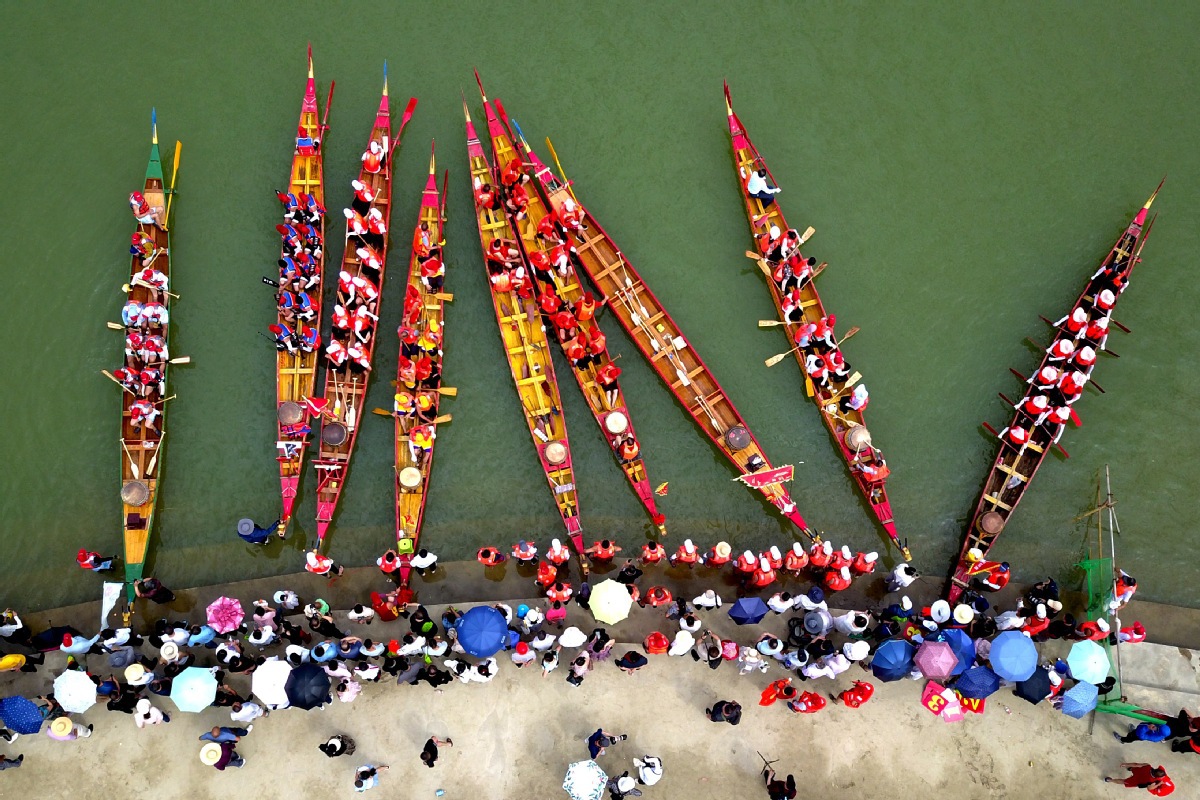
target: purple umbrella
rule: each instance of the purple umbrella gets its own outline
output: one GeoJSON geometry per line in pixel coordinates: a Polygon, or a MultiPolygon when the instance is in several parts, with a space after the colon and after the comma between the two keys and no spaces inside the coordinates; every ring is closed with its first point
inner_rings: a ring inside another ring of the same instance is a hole
{"type": "Polygon", "coordinates": [[[920,646],[915,657],[914,662],[918,668],[925,677],[937,680],[943,680],[951,676],[959,661],[958,657],[949,643],[927,640],[920,646]]]}

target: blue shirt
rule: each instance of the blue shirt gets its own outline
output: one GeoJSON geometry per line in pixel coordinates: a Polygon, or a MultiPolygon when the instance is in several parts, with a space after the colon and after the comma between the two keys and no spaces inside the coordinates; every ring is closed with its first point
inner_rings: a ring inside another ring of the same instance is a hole
{"type": "Polygon", "coordinates": [[[187,644],[188,647],[193,647],[199,645],[206,645],[214,640],[217,635],[216,631],[209,625],[203,625],[200,629],[200,633],[190,635],[187,644]]]}

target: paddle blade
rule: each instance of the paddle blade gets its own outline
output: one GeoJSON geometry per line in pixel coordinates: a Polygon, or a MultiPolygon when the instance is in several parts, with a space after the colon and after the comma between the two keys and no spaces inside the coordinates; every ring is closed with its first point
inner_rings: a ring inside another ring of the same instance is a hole
{"type": "Polygon", "coordinates": [[[763,273],[768,279],[772,279],[772,271],[769,265],[766,260],[761,258],[757,260],[758,266],[763,273]]]}
{"type": "Polygon", "coordinates": [[[449,302],[453,301],[454,297],[453,293],[435,293],[434,297],[440,301],[449,302]]]}
{"type": "Polygon", "coordinates": [[[393,412],[387,410],[382,408],[377,407],[372,409],[372,413],[382,416],[390,417],[394,416],[393,412]]]}
{"type": "Polygon", "coordinates": [[[766,367],[772,367],[776,365],[786,358],[790,354],[786,352],[776,355],[764,361],[766,367]]]}
{"type": "Polygon", "coordinates": [[[802,244],[808,240],[811,236],[815,234],[815,228],[810,226],[806,230],[800,237],[800,244],[802,244]]]}
{"type": "Polygon", "coordinates": [[[441,415],[435,418],[432,423],[434,425],[443,423],[448,422],[452,420],[452,414],[444,414],[446,415],[441,415]]]}
{"type": "Polygon", "coordinates": [[[105,326],[113,330],[124,330],[124,326],[114,322],[108,321],[105,326]]]}
{"type": "Polygon", "coordinates": [[[773,327],[786,324],[784,322],[777,320],[758,320],[758,327],[763,328],[773,327]]]}
{"type": "Polygon", "coordinates": [[[170,359],[168,363],[173,364],[191,364],[191,356],[184,356],[186,357],[181,357],[170,359]]]}
{"type": "Polygon", "coordinates": [[[441,387],[436,391],[441,395],[455,397],[458,395],[458,387],[441,387]]]}

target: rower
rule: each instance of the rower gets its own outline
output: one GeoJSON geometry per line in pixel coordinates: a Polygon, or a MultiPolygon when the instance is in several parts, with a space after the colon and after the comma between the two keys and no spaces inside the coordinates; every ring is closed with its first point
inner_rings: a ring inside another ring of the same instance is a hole
{"type": "Polygon", "coordinates": [[[848,413],[848,411],[857,411],[861,414],[866,410],[866,406],[871,400],[870,392],[866,391],[866,384],[858,384],[849,395],[843,396],[838,402],[841,406],[842,413],[848,413]]]}
{"type": "Polygon", "coordinates": [[[1000,432],[1001,441],[1023,450],[1030,441],[1030,432],[1021,426],[1015,424],[1005,428],[1000,432]]]}
{"type": "Polygon", "coordinates": [[[168,286],[168,277],[162,272],[147,266],[146,268],[137,273],[133,282],[148,289],[151,302],[158,303],[160,300],[160,293],[166,291],[168,286]]]}
{"type": "Polygon", "coordinates": [[[284,207],[284,214],[283,219],[289,221],[293,221],[300,210],[300,199],[293,192],[283,192],[277,189],[275,193],[278,199],[284,207]]]}
{"type": "Polygon", "coordinates": [[[1048,359],[1051,362],[1056,362],[1063,361],[1071,357],[1075,351],[1074,340],[1065,337],[1055,340],[1047,351],[1048,359]]]}
{"type": "Polygon", "coordinates": [[[593,542],[592,546],[588,548],[584,551],[586,555],[590,555],[597,561],[612,561],[616,555],[624,549],[611,540],[605,539],[599,541],[593,542]]]}
{"type": "Polygon", "coordinates": [[[873,573],[877,565],[878,557],[878,553],[873,551],[865,553],[861,552],[856,553],[850,567],[852,574],[860,576],[873,573]]]}
{"type": "Polygon", "coordinates": [[[474,180],[474,195],[475,203],[477,208],[495,211],[498,206],[499,197],[496,191],[489,183],[483,182],[477,177],[474,180]]]}
{"type": "Polygon", "coordinates": [[[1093,277],[1093,281],[1096,286],[1100,288],[1105,288],[1119,295],[1127,286],[1129,277],[1128,272],[1120,268],[1115,267],[1112,269],[1103,269],[1093,277]]]}
{"type": "Polygon", "coordinates": [[[828,387],[828,371],[824,361],[817,353],[810,353],[806,356],[805,363],[805,370],[807,375],[814,383],[818,384],[823,388],[828,387]]]}
{"type": "Polygon", "coordinates": [[[140,316],[140,323],[143,328],[160,328],[165,326],[169,319],[168,309],[160,302],[150,302],[143,306],[140,316]]]}
{"type": "Polygon", "coordinates": [[[570,310],[566,308],[562,308],[553,315],[553,323],[560,341],[564,341],[574,338],[578,332],[577,322],[574,316],[570,310]]]}
{"type": "Polygon", "coordinates": [[[702,560],[703,565],[712,568],[718,568],[730,562],[732,555],[732,548],[727,542],[721,541],[714,545],[704,556],[702,560]]]}
{"type": "Polygon", "coordinates": [[[300,197],[301,206],[303,211],[306,216],[306,221],[311,225],[315,225],[319,223],[322,217],[326,214],[326,210],[313,194],[309,193],[302,193],[300,197]]]}
{"type": "Polygon", "coordinates": [[[562,346],[566,356],[574,368],[579,369],[586,369],[589,363],[589,358],[586,347],[579,336],[563,341],[562,346]]]}
{"type": "Polygon", "coordinates": [[[546,553],[546,557],[550,562],[556,566],[560,566],[570,560],[571,554],[570,550],[561,544],[559,539],[555,538],[551,540],[551,544],[546,553]]]}
{"type": "Polygon", "coordinates": [[[666,555],[665,549],[661,544],[656,541],[651,541],[643,544],[640,560],[643,565],[655,564],[661,562],[666,555]]]}
{"type": "Polygon", "coordinates": [[[513,156],[505,165],[500,174],[501,184],[506,187],[515,185],[523,178],[528,179],[528,177],[524,172],[524,164],[518,156],[513,156]]]}
{"type": "Polygon", "coordinates": [[[352,315],[342,304],[335,304],[332,311],[332,325],[335,330],[350,331],[352,324],[352,315]]]}
{"type": "Polygon", "coordinates": [[[304,157],[310,157],[314,156],[319,152],[321,141],[319,136],[311,136],[303,124],[299,124],[297,130],[295,154],[304,157]]]}
{"type": "Polygon", "coordinates": [[[834,332],[836,321],[836,315],[830,314],[819,319],[812,338],[816,341],[822,342],[830,348],[836,347],[834,340],[834,332]]]}
{"type": "Polygon", "coordinates": [[[411,359],[403,355],[398,357],[398,382],[411,390],[415,390],[417,379],[415,362],[411,359]]]}
{"type": "Polygon", "coordinates": [[[820,570],[824,570],[829,564],[833,554],[833,548],[832,543],[827,541],[823,542],[815,542],[810,549],[809,554],[810,563],[814,569],[820,570]]]}
{"type": "Polygon", "coordinates": [[[349,360],[351,370],[360,373],[371,371],[370,357],[363,343],[355,340],[349,343],[346,349],[346,354],[349,360]]]}
{"type": "Polygon", "coordinates": [[[1020,410],[1032,418],[1036,420],[1049,409],[1049,398],[1044,394],[1027,395],[1019,405],[1020,410]]]}
{"type": "Polygon", "coordinates": [[[427,292],[436,293],[442,290],[445,272],[445,265],[441,257],[440,248],[434,247],[429,251],[428,255],[419,265],[421,281],[427,292]]]}
{"type": "Polygon", "coordinates": [[[552,244],[559,244],[564,242],[563,236],[557,222],[555,214],[551,213],[544,216],[538,223],[536,227],[536,235],[546,241],[552,244]]]}
{"type": "Polygon", "coordinates": [[[568,269],[570,264],[570,254],[575,252],[575,249],[565,244],[558,244],[551,248],[547,255],[551,266],[555,269],[561,277],[565,277],[568,273],[568,269]]]}
{"type": "Polygon", "coordinates": [[[599,327],[592,328],[590,339],[587,346],[589,354],[589,360],[592,365],[598,365],[607,359],[606,343],[606,339],[605,335],[599,327]]]}
{"type": "Polygon", "coordinates": [[[685,539],[683,543],[679,545],[676,552],[670,556],[669,562],[672,566],[685,565],[691,570],[699,560],[699,554],[697,549],[690,539],[685,539]]]}
{"type": "Polygon", "coordinates": [[[766,169],[753,170],[747,177],[746,169],[743,165],[739,170],[744,182],[745,190],[748,196],[759,200],[761,205],[764,210],[775,202],[774,195],[782,190],[777,187],[771,187],[767,180],[768,176],[766,169]]]}
{"type": "Polygon", "coordinates": [[[826,589],[831,592],[835,592],[847,589],[851,584],[852,578],[848,567],[845,567],[840,570],[836,571],[831,570],[825,573],[824,582],[826,589]]]}
{"type": "Polygon", "coordinates": [[[1099,312],[1103,314],[1109,314],[1115,305],[1116,300],[1116,296],[1110,289],[1104,288],[1095,295],[1094,304],[1094,308],[1099,312]]]}
{"type": "Polygon", "coordinates": [[[139,231],[132,234],[131,242],[130,254],[136,257],[141,257],[141,262],[142,266],[148,266],[159,254],[168,252],[166,248],[158,248],[153,240],[139,231]]]}
{"type": "Polygon", "coordinates": [[[428,323],[427,329],[421,334],[417,342],[418,347],[427,354],[434,355],[441,355],[441,351],[440,347],[442,339],[440,328],[441,327],[436,319],[431,319],[428,323]]]}
{"type": "Polygon", "coordinates": [[[1072,312],[1055,323],[1055,327],[1061,327],[1065,325],[1067,331],[1077,337],[1086,327],[1088,323],[1088,313],[1083,307],[1075,307],[1072,312]]]}
{"type": "Polygon", "coordinates": [[[414,231],[412,249],[415,256],[420,259],[428,257],[431,249],[434,245],[427,221],[422,221],[414,231]]]}
{"type": "Polygon", "coordinates": [[[477,551],[477,560],[486,567],[493,567],[498,565],[506,560],[507,556],[494,548],[484,546],[477,551]]]}
{"type": "Polygon", "coordinates": [[[129,203],[136,221],[143,226],[153,224],[161,229],[166,230],[163,217],[164,208],[160,206],[151,206],[141,192],[135,191],[129,195],[129,203]]]}
{"type": "Polygon", "coordinates": [[[366,306],[360,305],[354,311],[352,319],[352,326],[355,334],[359,339],[364,341],[368,338],[373,326],[374,315],[369,312],[366,306]]]}
{"type": "Polygon", "coordinates": [[[268,326],[268,330],[273,334],[276,348],[280,352],[284,352],[295,353],[297,349],[293,332],[284,325],[276,323],[268,326]]]}
{"type": "Polygon", "coordinates": [[[755,588],[764,588],[774,582],[777,576],[776,571],[772,569],[770,564],[765,558],[761,558],[755,570],[751,573],[750,582],[755,588]]]}
{"type": "Polygon", "coordinates": [[[773,246],[766,254],[767,261],[778,263],[785,261],[798,251],[800,244],[800,234],[793,228],[789,228],[784,235],[777,240],[772,241],[773,246]]]}
{"type": "MultiPolygon", "coordinates": [[[[538,304],[544,318],[548,319],[552,322],[554,316],[562,306],[562,302],[554,292],[548,291],[543,291],[538,300],[538,304]]],[[[536,252],[534,255],[544,255],[536,252]]]]}
{"type": "Polygon", "coordinates": [[[156,393],[162,398],[165,388],[165,377],[161,369],[153,367],[146,367],[139,372],[138,377],[138,382],[141,386],[141,393],[143,397],[149,397],[152,393],[156,393]]]}
{"type": "Polygon", "coordinates": [[[437,415],[437,397],[436,393],[423,391],[417,394],[415,407],[419,419],[423,422],[430,423],[437,415]]]}
{"type": "Polygon", "coordinates": [[[582,232],[588,229],[582,222],[582,209],[572,198],[567,198],[556,213],[559,223],[566,232],[575,234],[579,238],[583,238],[582,232]]]}
{"type": "Polygon", "coordinates": [[[377,196],[376,191],[366,184],[356,178],[351,183],[354,192],[354,196],[352,200],[352,209],[357,213],[364,216],[368,214],[377,196]]]}
{"type": "Polygon", "coordinates": [[[821,357],[828,371],[834,376],[840,379],[838,382],[839,386],[849,374],[850,368],[840,350],[836,348],[824,354],[821,357]]]}
{"type": "Polygon", "coordinates": [[[1031,384],[1037,389],[1043,391],[1056,385],[1063,374],[1057,368],[1047,365],[1041,369],[1026,382],[1031,384]]]}
{"type": "Polygon", "coordinates": [[[397,331],[398,337],[401,343],[400,348],[401,355],[407,358],[411,358],[419,353],[420,349],[418,345],[419,337],[418,331],[414,328],[401,325],[397,331]]]}
{"type": "Polygon", "coordinates": [[[758,233],[754,234],[760,252],[766,254],[774,251],[782,240],[782,230],[776,225],[771,225],[765,233],[758,233]]]}
{"type": "Polygon", "coordinates": [[[597,384],[604,393],[609,407],[614,406],[618,398],[619,386],[617,382],[622,370],[614,362],[610,361],[598,369],[596,375],[597,384]]]}
{"type": "Polygon", "coordinates": [[[1083,388],[1088,380],[1088,375],[1080,371],[1076,370],[1068,374],[1064,375],[1058,385],[1058,389],[1066,400],[1067,405],[1072,404],[1081,396],[1083,388]]]}
{"type": "Polygon", "coordinates": [[[363,275],[355,275],[350,282],[353,288],[352,296],[357,298],[357,302],[364,303],[369,310],[374,310],[376,306],[379,295],[379,291],[375,284],[363,275]]]}
{"type": "Polygon", "coordinates": [[[784,315],[785,321],[789,323],[796,323],[802,321],[804,312],[803,305],[803,296],[799,289],[793,289],[782,295],[781,302],[781,309],[784,315]]]}
{"type": "Polygon", "coordinates": [[[362,154],[361,161],[365,171],[372,174],[378,174],[382,171],[386,155],[380,143],[376,140],[372,140],[369,145],[368,149],[362,154]]]}
{"type": "Polygon", "coordinates": [[[394,393],[393,406],[393,413],[398,416],[406,417],[411,416],[415,413],[415,406],[413,396],[406,392],[400,392],[394,393]]]}
{"type": "Polygon", "coordinates": [[[154,422],[161,414],[154,404],[144,399],[140,399],[133,402],[130,407],[130,424],[135,428],[144,427],[156,434],[160,433],[154,422]]]}
{"type": "Polygon", "coordinates": [[[745,550],[734,562],[734,569],[746,575],[752,574],[757,567],[757,560],[754,554],[751,550],[745,550]]]}
{"type": "Polygon", "coordinates": [[[423,385],[427,385],[430,378],[433,375],[434,365],[433,361],[428,354],[423,354],[414,360],[414,371],[416,380],[423,385]]]}
{"type": "Polygon", "coordinates": [[[817,329],[816,323],[808,322],[801,322],[797,327],[793,334],[793,340],[796,346],[806,348],[810,346],[812,339],[817,329]]]}
{"type": "Polygon", "coordinates": [[[515,241],[498,237],[490,242],[485,253],[488,264],[489,272],[494,273],[498,270],[520,262],[520,252],[515,241]]]}
{"type": "Polygon", "coordinates": [[[311,353],[319,348],[320,338],[318,331],[304,323],[301,323],[298,331],[300,342],[300,349],[306,353],[311,353]]]}
{"type": "Polygon", "coordinates": [[[126,333],[125,347],[126,365],[132,368],[141,362],[141,354],[146,336],[140,332],[131,330],[126,333]]]}
{"type": "Polygon", "coordinates": [[[543,592],[552,587],[556,581],[558,569],[555,565],[547,561],[540,561],[538,565],[535,581],[539,588],[543,592]]]}
{"type": "Polygon", "coordinates": [[[316,315],[316,310],[308,293],[304,291],[296,292],[295,299],[295,307],[294,311],[296,319],[307,321],[312,319],[316,315]]]}
{"type": "Polygon", "coordinates": [[[890,469],[886,464],[881,452],[872,446],[869,450],[871,461],[866,460],[861,453],[855,455],[852,467],[858,470],[866,479],[868,483],[881,484],[885,482],[890,474],[890,469]]]}
{"type": "Polygon", "coordinates": [[[431,425],[418,425],[411,430],[409,441],[414,459],[419,465],[431,452],[437,433],[431,425]]]}
{"type": "Polygon", "coordinates": [[[165,362],[169,357],[165,339],[162,336],[154,335],[143,338],[142,347],[140,352],[143,363],[148,364],[165,362]]]}
{"type": "Polygon", "coordinates": [[[123,307],[121,313],[122,322],[127,329],[132,329],[140,327],[143,323],[142,316],[142,311],[143,307],[141,303],[131,299],[126,302],[123,307]]]}
{"type": "Polygon", "coordinates": [[[848,546],[843,545],[841,549],[833,551],[826,569],[837,571],[849,566],[852,561],[852,554],[848,546]]]}
{"type": "Polygon", "coordinates": [[[807,280],[811,279],[816,259],[812,257],[804,259],[797,253],[776,267],[772,274],[773,279],[783,293],[801,288],[807,280]]]}
{"type": "Polygon", "coordinates": [[[793,542],[792,546],[784,555],[783,568],[794,575],[799,576],[803,569],[807,567],[809,563],[809,557],[799,542],[793,542]]]}
{"type": "Polygon", "coordinates": [[[345,343],[335,338],[330,341],[326,349],[326,355],[331,365],[335,369],[339,369],[345,364],[348,357],[348,350],[345,343]]]}
{"type": "Polygon", "coordinates": [[[516,183],[512,184],[508,189],[505,200],[505,208],[513,216],[514,222],[526,218],[528,206],[530,200],[528,192],[524,184],[528,183],[530,179],[528,175],[522,174],[516,183]]]}
{"type": "Polygon", "coordinates": [[[553,286],[553,274],[549,255],[547,251],[539,250],[534,250],[529,253],[529,262],[534,272],[536,278],[549,286],[553,286]]]}
{"type": "Polygon", "coordinates": [[[1096,350],[1089,345],[1085,345],[1076,351],[1072,360],[1075,365],[1081,370],[1089,373],[1095,363],[1097,356],[1096,350]]]}
{"type": "Polygon", "coordinates": [[[383,264],[382,260],[378,252],[369,246],[364,245],[354,250],[362,268],[373,270],[377,275],[382,270],[383,264]]]}
{"type": "Polygon", "coordinates": [[[365,239],[379,249],[383,247],[387,231],[387,225],[382,213],[379,208],[372,208],[366,216],[367,232],[365,239]]]}
{"type": "Polygon", "coordinates": [[[1094,346],[1095,349],[1101,350],[1105,349],[1105,345],[1109,334],[1109,329],[1110,317],[1105,316],[1089,324],[1082,332],[1081,337],[1087,342],[1094,346]]]}
{"type": "Polygon", "coordinates": [[[585,292],[578,302],[575,305],[573,312],[579,322],[589,322],[595,317],[596,305],[596,301],[594,295],[590,292],[585,292]]]}
{"type": "Polygon", "coordinates": [[[783,565],[783,555],[777,546],[773,545],[766,551],[760,553],[760,558],[765,558],[768,562],[773,570],[779,571],[783,565]]]}
{"type": "Polygon", "coordinates": [[[1054,431],[1052,442],[1057,443],[1065,431],[1066,423],[1070,420],[1074,421],[1077,427],[1081,424],[1080,418],[1074,410],[1067,405],[1061,405],[1041,414],[1035,423],[1054,431]]]}
{"type": "Polygon", "coordinates": [[[361,239],[366,235],[368,230],[367,221],[364,215],[360,214],[356,211],[347,208],[343,210],[347,223],[347,239],[351,236],[355,236],[361,239]]]}

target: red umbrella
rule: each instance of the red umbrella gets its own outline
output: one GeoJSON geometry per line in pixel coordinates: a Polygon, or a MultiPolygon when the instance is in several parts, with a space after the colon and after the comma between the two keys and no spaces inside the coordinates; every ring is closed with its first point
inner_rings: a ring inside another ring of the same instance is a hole
{"type": "Polygon", "coordinates": [[[209,605],[206,610],[208,623],[217,633],[228,633],[238,628],[244,617],[244,612],[240,602],[233,598],[222,596],[209,605]]]}
{"type": "Polygon", "coordinates": [[[920,647],[913,661],[925,677],[940,680],[950,677],[958,663],[958,658],[949,642],[943,642],[926,640],[920,647]]]}

